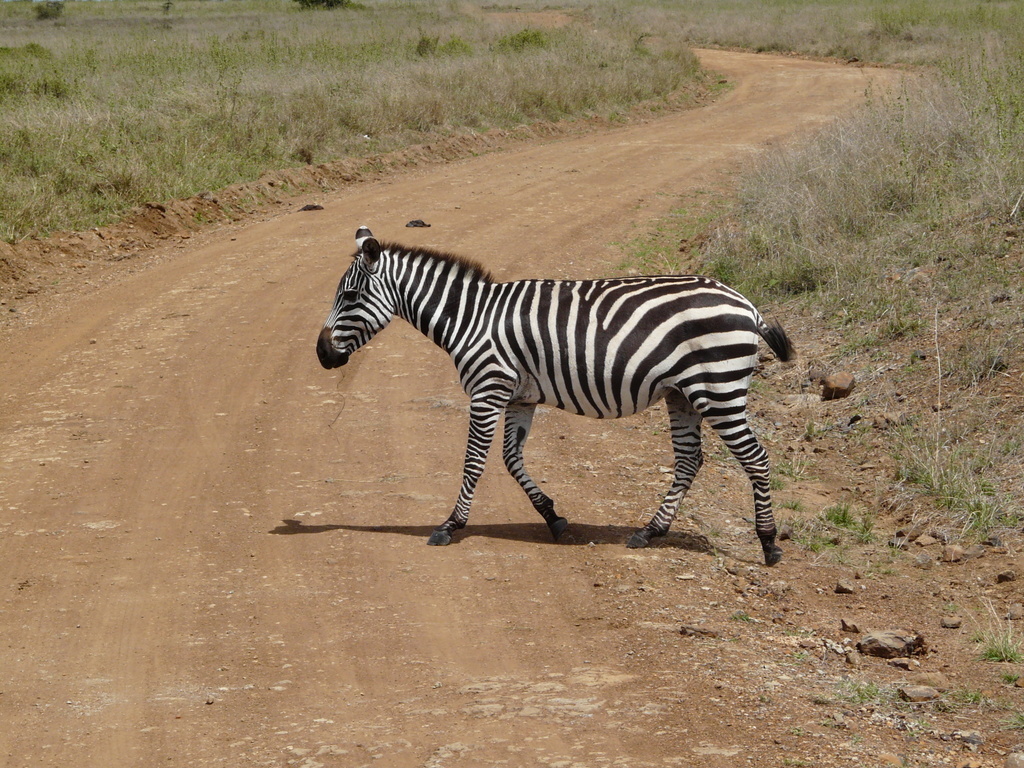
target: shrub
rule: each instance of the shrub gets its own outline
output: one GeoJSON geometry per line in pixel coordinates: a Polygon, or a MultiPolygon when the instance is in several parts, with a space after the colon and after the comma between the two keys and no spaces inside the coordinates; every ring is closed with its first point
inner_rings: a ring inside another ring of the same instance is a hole
{"type": "Polygon", "coordinates": [[[47,0],[44,2],[38,2],[34,7],[36,18],[40,20],[46,20],[57,19],[63,14],[64,8],[64,4],[63,0],[47,0]]]}
{"type": "Polygon", "coordinates": [[[353,0],[295,0],[304,9],[320,8],[330,9],[353,6],[353,0]]]}
{"type": "Polygon", "coordinates": [[[509,52],[520,53],[529,49],[540,49],[547,48],[550,43],[549,37],[544,31],[535,29],[526,29],[504,36],[495,43],[495,50],[502,52],[509,52]]]}
{"type": "Polygon", "coordinates": [[[440,37],[436,36],[421,35],[416,47],[417,55],[423,57],[436,56],[464,56],[473,54],[473,48],[469,43],[459,37],[455,37],[444,43],[440,43],[440,37]]]}

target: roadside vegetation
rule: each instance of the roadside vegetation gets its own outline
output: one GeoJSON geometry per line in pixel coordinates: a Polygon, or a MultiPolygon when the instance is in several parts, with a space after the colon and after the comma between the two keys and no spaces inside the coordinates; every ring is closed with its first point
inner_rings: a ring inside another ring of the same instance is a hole
{"type": "MultiPolygon", "coordinates": [[[[812,350],[814,338],[826,334],[843,342],[819,355],[820,365],[855,371],[861,384],[832,424],[823,425],[816,437],[834,436],[836,449],[887,452],[896,470],[882,496],[897,516],[927,522],[951,539],[983,540],[1022,523],[1020,493],[1024,476],[1024,239],[1024,45],[1024,7],[1019,3],[920,2],[828,4],[827,15],[802,3],[770,4],[762,17],[741,0],[698,13],[688,33],[698,42],[914,65],[902,89],[892,93],[869,93],[866,106],[821,132],[814,140],[768,153],[743,175],[735,208],[719,213],[700,200],[683,200],[679,211],[639,238],[647,245],[629,267],[705,272],[728,282],[774,312],[798,317],[812,350]],[[698,238],[692,231],[712,210],[715,217],[698,238]],[[849,418],[867,416],[850,430],[849,418]]],[[[818,518],[796,528],[822,527],[818,518]]]]}
{"type": "Polygon", "coordinates": [[[80,229],[114,220],[134,204],[187,196],[254,178],[268,170],[383,152],[443,135],[591,115],[613,118],[637,104],[687,98],[697,90],[700,69],[685,40],[680,15],[642,7],[569,8],[542,25],[474,5],[432,1],[353,3],[329,10],[275,0],[66,2],[56,16],[39,19],[35,11],[45,5],[22,0],[0,3],[0,237],[10,242],[63,229],[80,229]]]}
{"type": "Polygon", "coordinates": [[[1024,93],[1024,35],[1020,24],[970,38],[896,93],[870,95],[868,106],[822,133],[815,141],[768,155],[745,175],[735,211],[717,228],[702,253],[704,268],[764,303],[784,301],[809,316],[816,328],[838,332],[844,343],[829,354],[831,365],[855,369],[864,386],[857,403],[867,413],[898,413],[884,443],[896,466],[890,497],[917,515],[934,515],[935,526],[951,536],[979,540],[1020,524],[1024,421],[1022,417],[1024,345],[1024,268],[1022,257],[1024,169],[1024,93]]]}

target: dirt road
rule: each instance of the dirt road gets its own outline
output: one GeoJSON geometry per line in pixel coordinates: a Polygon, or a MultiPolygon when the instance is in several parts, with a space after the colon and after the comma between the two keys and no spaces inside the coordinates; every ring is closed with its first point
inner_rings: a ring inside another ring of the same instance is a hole
{"type": "MultiPolygon", "coordinates": [[[[614,271],[608,244],[629,237],[686,191],[723,187],[742,162],[767,145],[823,123],[858,101],[872,81],[892,82],[889,72],[779,57],[703,51],[702,60],[734,84],[728,94],[708,106],[635,125],[534,144],[345,189],[323,200],[321,212],[288,211],[259,222],[216,229],[137,272],[58,301],[0,335],[0,766],[420,766],[779,765],[783,755],[835,754],[831,745],[795,743],[784,698],[769,696],[781,673],[764,649],[789,641],[768,622],[731,647],[680,638],[678,625],[734,611],[728,577],[695,537],[675,536],[666,545],[637,553],[622,547],[627,532],[650,515],[665,489],[669,448],[661,411],[619,423],[596,423],[545,410],[538,418],[527,459],[572,525],[569,545],[552,545],[545,527],[497,461],[486,472],[467,531],[446,549],[424,546],[429,530],[447,516],[458,486],[466,406],[448,358],[398,322],[337,373],[318,366],[313,345],[360,223],[384,238],[454,250],[483,260],[499,278],[593,276],[614,271]],[[417,217],[433,224],[428,230],[403,228],[417,217]]],[[[754,564],[760,553],[749,525],[750,492],[738,468],[718,455],[705,469],[687,505],[754,564]]],[[[763,578],[795,579],[799,557],[763,578]]],[[[780,389],[796,380],[779,367],[780,389]]]]}

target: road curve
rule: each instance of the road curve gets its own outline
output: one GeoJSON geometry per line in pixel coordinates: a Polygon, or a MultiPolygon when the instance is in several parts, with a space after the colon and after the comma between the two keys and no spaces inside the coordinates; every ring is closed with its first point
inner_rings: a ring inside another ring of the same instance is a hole
{"type": "MultiPolygon", "coordinates": [[[[337,373],[318,367],[313,344],[360,223],[386,238],[462,252],[482,259],[497,277],[592,277],[614,271],[608,245],[631,235],[688,191],[726,188],[742,163],[768,145],[819,127],[861,100],[869,82],[890,82],[890,72],[774,56],[703,50],[701,60],[733,84],[725,96],[700,108],[570,138],[551,139],[343,189],[323,199],[321,212],[290,210],[257,222],[214,230],[141,269],[36,311],[35,321],[0,333],[0,723],[0,766],[419,766],[665,764],[729,765],[733,745],[758,762],[756,723],[730,724],[698,704],[716,696],[712,679],[674,664],[670,645],[637,661],[635,623],[621,610],[623,595],[593,585],[628,582],[634,558],[620,543],[657,499],[658,488],[623,474],[593,472],[593,464],[625,466],[647,447],[623,448],[634,426],[573,420],[551,411],[540,416],[528,457],[574,527],[577,546],[554,546],[516,485],[492,461],[464,536],[447,549],[424,546],[429,529],[446,518],[457,489],[466,422],[465,403],[447,357],[397,322],[337,373]],[[406,220],[430,221],[430,229],[405,229],[406,220]]],[[[650,549],[644,558],[692,557],[700,569],[698,553],[650,549]]],[[[667,441],[648,461],[666,462],[667,441]]],[[[665,606],[686,600],[665,594],[665,606]]]]}

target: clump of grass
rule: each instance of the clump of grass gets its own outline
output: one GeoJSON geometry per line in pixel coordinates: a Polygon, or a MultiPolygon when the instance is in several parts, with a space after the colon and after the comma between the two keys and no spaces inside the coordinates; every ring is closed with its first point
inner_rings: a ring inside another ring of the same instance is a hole
{"type": "Polygon", "coordinates": [[[896,701],[897,695],[894,688],[880,685],[872,681],[844,680],[838,684],[837,696],[840,700],[854,704],[872,704],[877,705],[890,704],[896,701]]]}
{"type": "Polygon", "coordinates": [[[1020,712],[1014,712],[1012,715],[1002,721],[1004,730],[1024,730],[1024,713],[1020,712]]]}
{"type": "Polygon", "coordinates": [[[937,425],[929,432],[907,429],[898,433],[895,445],[897,460],[897,480],[912,484],[933,499],[937,505],[947,513],[946,521],[962,536],[981,537],[1002,526],[1017,524],[1018,517],[990,477],[998,457],[993,455],[991,445],[980,446],[968,440],[959,440],[947,430],[937,425]]]}
{"type": "Polygon", "coordinates": [[[528,50],[549,48],[551,42],[549,34],[542,30],[528,28],[503,36],[497,40],[494,45],[495,51],[521,53],[528,50]]]}
{"type": "Polygon", "coordinates": [[[825,522],[834,527],[851,533],[859,543],[868,543],[873,540],[874,517],[869,511],[857,509],[847,502],[841,502],[822,510],[821,517],[825,522]]]}
{"type": "Polygon", "coordinates": [[[793,524],[795,540],[809,550],[816,553],[835,548],[851,541],[858,543],[870,543],[873,539],[874,516],[868,510],[861,510],[846,502],[840,502],[824,509],[814,518],[794,520],[793,524]]]}
{"type": "Polygon", "coordinates": [[[1000,623],[1000,625],[982,630],[975,635],[973,639],[979,644],[979,659],[985,661],[1014,663],[1018,664],[1024,662],[1024,650],[1022,650],[1022,639],[1008,623],[1000,623]]]}

